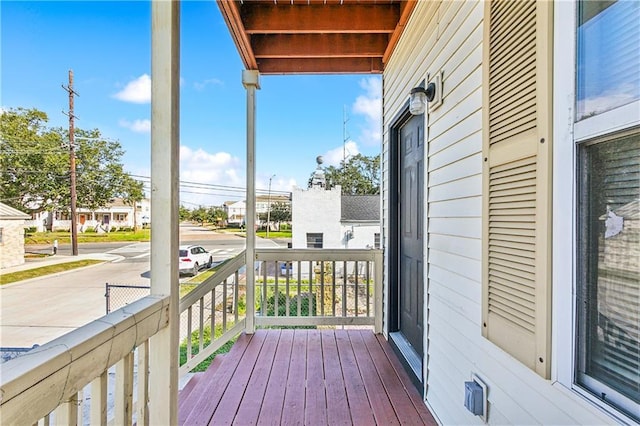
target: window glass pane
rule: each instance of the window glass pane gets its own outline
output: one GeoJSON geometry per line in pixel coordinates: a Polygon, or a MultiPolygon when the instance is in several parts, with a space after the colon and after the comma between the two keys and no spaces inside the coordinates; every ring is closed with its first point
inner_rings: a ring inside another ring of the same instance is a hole
{"type": "Polygon", "coordinates": [[[321,233],[307,233],[307,248],[323,248],[323,234],[321,233]]]}
{"type": "Polygon", "coordinates": [[[633,102],[640,100],[640,2],[627,0],[611,1],[588,0],[580,2],[578,21],[577,44],[577,121],[633,102]]]}
{"type": "Polygon", "coordinates": [[[578,346],[578,382],[606,401],[634,415],[639,416],[637,407],[640,402],[640,133],[635,135],[582,147],[581,194],[579,209],[581,215],[579,259],[581,263],[579,270],[583,273],[578,299],[578,346]]]}

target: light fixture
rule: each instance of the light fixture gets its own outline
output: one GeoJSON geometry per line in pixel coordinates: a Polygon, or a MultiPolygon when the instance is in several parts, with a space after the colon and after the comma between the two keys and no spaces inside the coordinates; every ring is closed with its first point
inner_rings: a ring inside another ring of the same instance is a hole
{"type": "Polygon", "coordinates": [[[425,113],[427,101],[428,102],[432,101],[435,97],[436,91],[436,86],[433,82],[428,84],[427,88],[421,87],[416,87],[411,90],[410,95],[410,113],[413,115],[421,115],[425,113]]]}

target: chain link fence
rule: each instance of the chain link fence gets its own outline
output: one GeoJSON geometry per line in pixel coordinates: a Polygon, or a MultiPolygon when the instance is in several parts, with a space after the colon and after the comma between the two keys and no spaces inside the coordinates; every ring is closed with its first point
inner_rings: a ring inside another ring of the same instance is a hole
{"type": "Polygon", "coordinates": [[[106,314],[107,314],[131,303],[150,294],[150,286],[119,284],[113,284],[105,283],[106,291],[105,290],[106,307],[106,314]]]}

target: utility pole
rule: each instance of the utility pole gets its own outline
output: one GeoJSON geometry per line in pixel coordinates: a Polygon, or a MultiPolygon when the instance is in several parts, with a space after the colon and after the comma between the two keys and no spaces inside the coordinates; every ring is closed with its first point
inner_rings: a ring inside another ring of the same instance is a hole
{"type": "Polygon", "coordinates": [[[78,256],[77,229],[76,204],[77,197],[76,192],[76,163],[74,141],[75,128],[74,123],[74,96],[78,95],[73,88],[73,71],[69,69],[69,83],[66,88],[63,84],[62,87],[69,93],[69,112],[64,114],[69,116],[69,144],[70,166],[70,190],[71,228],[72,256],[78,256]]]}

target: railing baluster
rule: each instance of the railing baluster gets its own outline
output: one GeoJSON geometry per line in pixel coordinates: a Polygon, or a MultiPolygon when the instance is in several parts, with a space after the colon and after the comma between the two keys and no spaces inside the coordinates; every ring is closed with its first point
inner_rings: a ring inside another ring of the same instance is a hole
{"type": "Polygon", "coordinates": [[[336,264],[335,260],[333,261],[332,262],[332,316],[335,317],[336,315],[336,264]]]}
{"type": "Polygon", "coordinates": [[[137,407],[136,424],[139,426],[149,426],[149,413],[148,409],[149,397],[149,378],[148,374],[149,370],[149,341],[147,340],[140,345],[137,349],[138,364],[137,373],[137,407]]]}
{"type": "Polygon", "coordinates": [[[50,426],[50,419],[51,415],[49,414],[46,415],[46,416],[41,419],[36,423],[33,425],[44,426],[50,426]]]}
{"type": "Polygon", "coordinates": [[[58,407],[55,411],[55,420],[57,425],[65,425],[74,426],[78,424],[78,407],[79,403],[78,398],[78,394],[74,394],[65,402],[58,407]]]}
{"type": "Polygon", "coordinates": [[[203,350],[204,344],[204,336],[203,338],[204,330],[204,313],[205,301],[205,297],[203,296],[200,300],[199,306],[200,310],[199,315],[199,341],[198,350],[199,352],[203,350]]]}
{"type": "Polygon", "coordinates": [[[368,318],[370,315],[370,306],[371,302],[370,291],[370,262],[366,260],[366,273],[365,277],[366,281],[366,314],[368,318]]]}
{"type": "Polygon", "coordinates": [[[274,274],[275,279],[274,286],[274,316],[279,316],[279,280],[278,265],[278,261],[275,261],[274,264],[275,269],[274,274]]]}
{"type": "Polygon", "coordinates": [[[261,304],[261,315],[263,316],[267,316],[266,308],[267,300],[267,262],[263,260],[262,264],[263,268],[263,288],[261,304]]]}
{"type": "Polygon", "coordinates": [[[285,301],[286,305],[285,310],[285,314],[288,318],[290,315],[290,272],[289,268],[290,262],[285,260],[284,265],[285,269],[285,301]]]}
{"type": "Polygon", "coordinates": [[[115,408],[115,416],[114,423],[120,425],[130,426],[132,422],[133,384],[133,352],[132,351],[116,364],[115,408]]]}
{"type": "Polygon", "coordinates": [[[237,270],[234,275],[234,282],[233,286],[234,298],[233,304],[234,316],[234,324],[238,324],[239,314],[238,310],[239,304],[239,273],[237,270]]]}
{"type": "Polygon", "coordinates": [[[309,300],[308,309],[308,315],[310,316],[315,315],[315,306],[313,306],[313,262],[309,260],[309,289],[308,296],[309,300]]]}
{"type": "Polygon", "coordinates": [[[105,370],[102,374],[91,382],[91,393],[90,416],[90,421],[91,425],[96,425],[105,426],[107,423],[107,394],[108,372],[105,370]]]}
{"type": "Polygon", "coordinates": [[[301,304],[302,300],[301,291],[302,272],[301,261],[297,261],[297,277],[298,281],[297,286],[297,317],[301,316],[301,304]]]}
{"type": "MultiPolygon", "coordinates": [[[[215,340],[216,318],[216,289],[214,286],[209,293],[209,297],[211,298],[211,313],[209,321],[211,325],[211,340],[215,340]]],[[[225,280],[223,285],[227,285],[227,280],[225,280]]]]}
{"type": "Polygon", "coordinates": [[[342,294],[343,292],[342,299],[342,316],[346,318],[348,316],[347,313],[347,292],[348,276],[347,261],[343,261],[343,279],[342,294]]]}
{"type": "Polygon", "coordinates": [[[226,279],[223,284],[222,293],[222,300],[221,307],[222,305],[223,326],[223,332],[226,332],[227,328],[227,311],[226,306],[228,294],[228,288],[226,284],[226,279]]]}
{"type": "Polygon", "coordinates": [[[192,306],[190,306],[187,311],[188,315],[187,320],[187,358],[189,359],[193,357],[192,350],[192,341],[191,337],[192,333],[192,306]]]}
{"type": "Polygon", "coordinates": [[[324,294],[325,294],[324,289],[324,281],[325,277],[324,268],[324,261],[320,261],[320,273],[321,277],[320,284],[320,290],[321,296],[320,294],[321,304],[321,316],[324,316],[324,304],[325,306],[324,299],[325,299],[324,294]]]}
{"type": "Polygon", "coordinates": [[[355,307],[355,317],[359,316],[358,307],[358,261],[355,261],[355,292],[354,290],[355,296],[355,301],[354,299],[355,307]]]}

